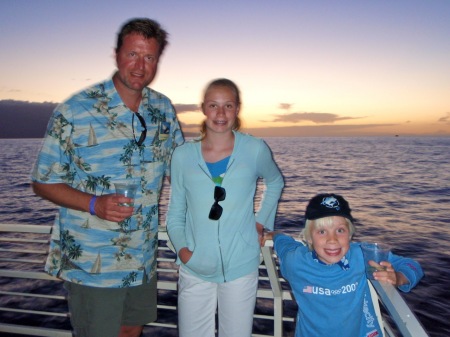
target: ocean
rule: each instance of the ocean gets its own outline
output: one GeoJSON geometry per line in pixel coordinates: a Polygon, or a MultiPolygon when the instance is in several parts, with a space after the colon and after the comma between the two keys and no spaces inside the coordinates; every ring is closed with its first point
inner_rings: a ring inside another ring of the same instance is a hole
{"type": "MultiPolygon", "coordinates": [[[[317,137],[281,138],[276,137],[265,139],[273,151],[274,157],[285,178],[285,185],[277,215],[276,228],[296,237],[303,226],[303,214],[307,201],[317,193],[332,192],[343,195],[349,202],[356,221],[355,241],[384,241],[393,246],[394,253],[413,258],[420,262],[425,272],[425,277],[411,293],[401,294],[415,313],[430,336],[435,337],[450,336],[450,167],[450,137],[342,137],[337,138],[317,137]]],[[[0,223],[51,224],[55,214],[55,206],[35,196],[30,189],[29,175],[37,153],[41,145],[42,139],[0,139],[0,223]]],[[[161,198],[162,224],[167,205],[169,192],[167,186],[161,198]]]]}

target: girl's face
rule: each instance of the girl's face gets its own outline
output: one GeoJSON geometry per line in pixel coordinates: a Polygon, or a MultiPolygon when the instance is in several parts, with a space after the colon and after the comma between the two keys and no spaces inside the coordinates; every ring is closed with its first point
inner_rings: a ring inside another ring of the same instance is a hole
{"type": "Polygon", "coordinates": [[[331,224],[322,228],[314,226],[311,231],[311,243],[313,248],[321,261],[327,264],[333,264],[339,262],[349,249],[350,243],[350,234],[347,221],[344,217],[337,216],[333,216],[331,224]]]}
{"type": "Polygon", "coordinates": [[[225,86],[212,86],[206,91],[203,104],[202,105],[203,112],[206,117],[206,126],[208,131],[217,132],[230,132],[232,129],[239,111],[239,105],[237,101],[237,98],[233,90],[225,86]]]}

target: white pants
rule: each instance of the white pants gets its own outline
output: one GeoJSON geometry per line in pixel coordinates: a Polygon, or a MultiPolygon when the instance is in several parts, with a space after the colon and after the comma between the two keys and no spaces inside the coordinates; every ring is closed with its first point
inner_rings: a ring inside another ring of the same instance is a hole
{"type": "Polygon", "coordinates": [[[178,290],[178,310],[179,332],[180,337],[215,337],[215,314],[218,305],[218,337],[250,337],[252,332],[253,324],[253,317],[256,299],[258,284],[258,271],[257,271],[233,281],[222,283],[216,283],[204,281],[192,275],[181,266],[179,271],[178,290]]]}

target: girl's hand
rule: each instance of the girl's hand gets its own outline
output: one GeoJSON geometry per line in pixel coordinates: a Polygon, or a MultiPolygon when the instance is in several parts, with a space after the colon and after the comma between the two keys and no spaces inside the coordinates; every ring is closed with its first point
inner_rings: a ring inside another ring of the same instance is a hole
{"type": "Polygon", "coordinates": [[[270,240],[274,240],[273,239],[274,232],[269,231],[265,231],[263,234],[262,242],[262,246],[264,246],[266,241],[270,240]]]}
{"type": "Polygon", "coordinates": [[[263,235],[264,233],[264,226],[261,224],[257,222],[256,223],[256,228],[258,235],[258,241],[261,247],[265,246],[264,245],[263,235]]]}
{"type": "Polygon", "coordinates": [[[189,261],[193,254],[194,253],[187,248],[188,247],[183,247],[183,248],[179,250],[178,255],[182,263],[185,264],[189,261]]]}

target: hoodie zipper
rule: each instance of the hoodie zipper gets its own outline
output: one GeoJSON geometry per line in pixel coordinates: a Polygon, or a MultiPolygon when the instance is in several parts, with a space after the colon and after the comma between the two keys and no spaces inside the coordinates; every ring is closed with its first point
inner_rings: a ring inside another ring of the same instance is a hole
{"type": "MultiPolygon", "coordinates": [[[[220,234],[220,227],[221,223],[219,218],[217,228],[217,239],[219,247],[219,251],[221,264],[222,274],[224,282],[228,282],[225,275],[225,271],[223,257],[220,238],[219,232],[220,234]]],[[[209,171],[210,170],[205,170],[202,164],[200,162],[199,165],[202,171],[207,175],[209,179],[213,182],[214,186],[216,186],[216,185],[212,179],[211,175],[209,171]]],[[[223,182],[226,176],[226,174],[234,161],[235,160],[230,160],[223,177],[221,187],[223,184],[223,182]]]]}

